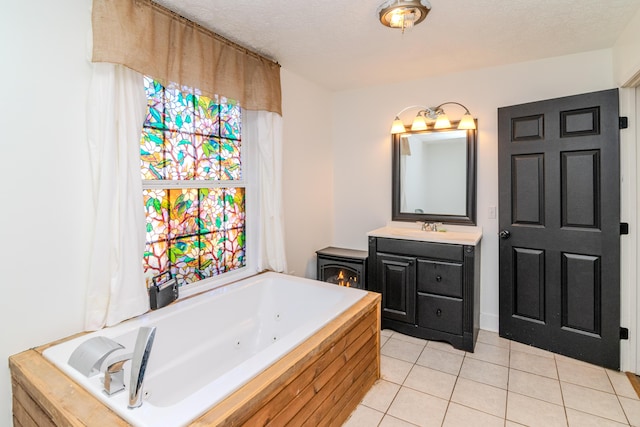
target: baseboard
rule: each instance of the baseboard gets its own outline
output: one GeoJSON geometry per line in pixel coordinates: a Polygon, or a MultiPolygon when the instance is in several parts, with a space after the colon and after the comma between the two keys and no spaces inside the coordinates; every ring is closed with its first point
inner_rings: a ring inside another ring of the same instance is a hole
{"type": "Polygon", "coordinates": [[[485,313],[480,313],[480,329],[495,332],[499,332],[499,316],[497,315],[485,313]]]}

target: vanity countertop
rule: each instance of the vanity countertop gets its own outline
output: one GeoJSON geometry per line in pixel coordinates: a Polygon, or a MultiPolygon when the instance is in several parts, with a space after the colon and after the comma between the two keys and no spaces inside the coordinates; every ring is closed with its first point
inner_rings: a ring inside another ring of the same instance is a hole
{"type": "Polygon", "coordinates": [[[421,241],[439,243],[444,243],[466,245],[476,246],[480,241],[482,237],[482,233],[478,227],[447,226],[447,231],[442,232],[424,231],[418,228],[388,225],[374,230],[367,233],[368,236],[421,241]]]}

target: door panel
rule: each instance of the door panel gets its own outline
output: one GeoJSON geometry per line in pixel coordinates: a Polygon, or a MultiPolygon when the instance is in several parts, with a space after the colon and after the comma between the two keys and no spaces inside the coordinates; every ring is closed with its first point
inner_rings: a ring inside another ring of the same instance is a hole
{"type": "Polygon", "coordinates": [[[378,275],[382,296],[382,314],[384,317],[410,323],[415,323],[416,297],[416,273],[415,258],[382,254],[378,254],[378,275]]]}
{"type": "Polygon", "coordinates": [[[515,117],[511,118],[512,123],[511,128],[512,129],[511,136],[511,141],[513,142],[544,139],[544,115],[533,115],[535,116],[523,117],[515,117]]]}
{"type": "Polygon", "coordinates": [[[514,307],[513,314],[518,316],[535,320],[541,322],[545,321],[544,303],[545,299],[545,276],[544,251],[534,249],[520,248],[513,248],[513,274],[514,307]]]}
{"type": "Polygon", "coordinates": [[[530,155],[517,155],[512,157],[512,211],[514,224],[529,224],[544,225],[544,154],[532,154],[530,155]]]}
{"type": "Polygon", "coordinates": [[[601,292],[600,269],[600,258],[598,257],[575,254],[562,253],[562,285],[563,291],[562,326],[568,328],[591,333],[597,336],[601,336],[600,321],[601,314],[600,310],[602,305],[600,297],[601,292]]]}
{"type": "Polygon", "coordinates": [[[500,248],[500,336],[615,369],[619,366],[620,284],[620,193],[618,109],[618,90],[604,91],[501,108],[498,112],[499,140],[499,217],[501,233],[500,248]]]}
{"type": "Polygon", "coordinates": [[[561,162],[562,171],[561,175],[562,183],[562,227],[575,227],[600,228],[600,190],[599,186],[600,180],[600,150],[595,150],[566,152],[561,153],[562,163],[561,162]]]}

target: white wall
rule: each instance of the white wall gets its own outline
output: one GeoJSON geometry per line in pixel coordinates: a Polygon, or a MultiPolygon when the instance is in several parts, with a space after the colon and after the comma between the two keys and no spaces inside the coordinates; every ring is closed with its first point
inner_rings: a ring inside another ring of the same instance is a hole
{"type": "Polygon", "coordinates": [[[0,425],[11,426],[11,406],[10,377],[7,362],[9,355],[79,332],[83,326],[85,282],[87,274],[89,223],[91,208],[90,175],[85,137],[85,105],[90,72],[86,57],[86,35],[90,25],[90,0],[60,0],[62,1],[5,2],[0,18],[0,80],[4,85],[0,107],[0,127],[3,133],[0,143],[0,179],[3,184],[0,190],[0,277],[2,292],[0,302],[0,425]]]}
{"type": "MultiPolygon", "coordinates": [[[[389,133],[391,122],[398,111],[409,105],[436,105],[447,100],[464,103],[478,120],[478,174],[477,194],[478,224],[483,228],[481,276],[481,326],[486,329],[498,330],[498,221],[488,218],[488,207],[498,205],[497,140],[497,107],[605,89],[614,87],[611,50],[600,50],[587,53],[490,68],[402,83],[337,93],[334,100],[334,214],[335,228],[333,240],[336,245],[358,249],[367,249],[366,232],[384,225],[391,218],[391,139],[389,133]]],[[[450,117],[461,116],[463,111],[447,109],[450,117]]]]}
{"type": "Polygon", "coordinates": [[[638,96],[639,90],[632,88],[640,83],[640,9],[632,18],[621,34],[613,48],[613,65],[615,84],[628,87],[620,89],[620,115],[629,117],[629,128],[621,131],[621,170],[623,179],[621,185],[621,220],[630,224],[630,234],[621,239],[621,262],[622,266],[621,277],[621,325],[630,329],[629,341],[621,341],[621,369],[640,374],[640,318],[637,313],[640,302],[640,294],[637,288],[637,279],[640,275],[640,265],[637,261],[639,250],[638,244],[639,235],[637,226],[640,222],[640,215],[638,211],[638,189],[640,189],[640,176],[637,172],[637,166],[640,162],[640,152],[636,148],[640,135],[638,123],[640,119],[640,100],[638,96]]]}
{"type": "Polygon", "coordinates": [[[312,278],[316,277],[315,251],[332,244],[333,219],[333,194],[332,119],[332,96],[328,91],[282,68],[281,75],[283,106],[283,132],[284,146],[283,197],[285,216],[285,239],[288,270],[291,274],[312,278]]]}
{"type": "Polygon", "coordinates": [[[640,10],[638,10],[621,34],[613,48],[613,59],[614,75],[615,81],[618,86],[622,86],[628,84],[633,79],[636,85],[640,83],[640,10]]]}

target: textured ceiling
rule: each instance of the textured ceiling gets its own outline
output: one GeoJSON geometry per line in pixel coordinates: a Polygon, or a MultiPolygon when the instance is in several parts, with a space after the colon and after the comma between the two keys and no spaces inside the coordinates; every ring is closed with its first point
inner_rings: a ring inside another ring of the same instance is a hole
{"type": "Polygon", "coordinates": [[[620,33],[640,6],[640,0],[430,0],[432,9],[425,21],[404,33],[384,27],[379,22],[376,10],[382,0],[154,0],[166,7],[236,42],[276,60],[288,70],[331,90],[342,90],[419,78],[427,76],[569,54],[612,47],[620,33]]]}

